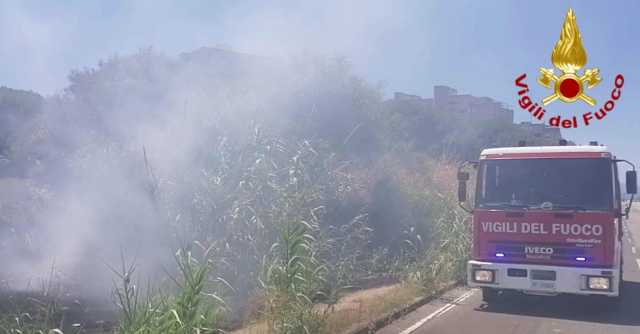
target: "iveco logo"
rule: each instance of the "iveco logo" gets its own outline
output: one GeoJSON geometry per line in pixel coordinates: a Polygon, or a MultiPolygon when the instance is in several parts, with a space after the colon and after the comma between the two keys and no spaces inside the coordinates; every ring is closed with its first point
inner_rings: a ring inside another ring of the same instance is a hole
{"type": "Polygon", "coordinates": [[[545,254],[549,255],[554,253],[554,252],[553,248],[549,247],[534,247],[526,246],[525,249],[525,253],[530,254],[545,254]]]}

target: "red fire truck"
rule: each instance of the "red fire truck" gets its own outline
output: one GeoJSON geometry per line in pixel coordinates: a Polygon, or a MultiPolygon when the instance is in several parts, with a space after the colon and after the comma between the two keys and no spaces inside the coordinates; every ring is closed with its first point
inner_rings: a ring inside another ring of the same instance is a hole
{"type": "Polygon", "coordinates": [[[628,216],[637,185],[635,167],[630,162],[616,158],[607,148],[594,142],[583,146],[567,145],[555,146],[494,148],[482,150],[479,161],[469,161],[462,165],[458,173],[459,186],[458,195],[461,206],[473,214],[473,252],[467,267],[469,287],[481,287],[484,301],[488,303],[500,300],[505,291],[517,291],[529,294],[546,295],[570,294],[607,296],[609,301],[619,301],[622,278],[622,262],[623,219],[628,216]],[[618,166],[621,162],[631,166],[625,176],[626,193],[632,196],[624,208],[618,175],[618,166]],[[467,194],[466,183],[470,179],[469,166],[476,168],[475,180],[476,184],[473,208],[466,208],[467,194]]]}

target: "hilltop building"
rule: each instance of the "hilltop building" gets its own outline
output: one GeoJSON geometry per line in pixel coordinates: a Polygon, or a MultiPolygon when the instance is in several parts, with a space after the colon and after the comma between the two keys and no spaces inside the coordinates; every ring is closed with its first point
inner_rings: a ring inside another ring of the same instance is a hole
{"type": "Polygon", "coordinates": [[[394,97],[384,102],[397,111],[408,112],[443,113],[451,113],[456,114],[466,121],[471,122],[478,122],[491,120],[495,123],[507,126],[511,125],[522,131],[523,140],[529,143],[556,143],[562,138],[560,128],[550,127],[542,123],[523,122],[518,124],[514,124],[514,111],[502,103],[488,97],[478,97],[467,94],[458,94],[457,90],[448,86],[438,85],[433,87],[433,97],[429,98],[398,92],[394,93],[394,97]]]}

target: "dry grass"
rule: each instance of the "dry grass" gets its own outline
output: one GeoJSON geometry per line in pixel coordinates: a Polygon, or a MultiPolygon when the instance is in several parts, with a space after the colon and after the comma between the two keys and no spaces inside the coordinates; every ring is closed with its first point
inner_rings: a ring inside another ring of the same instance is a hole
{"type": "Polygon", "coordinates": [[[253,324],[248,325],[242,328],[232,332],[230,333],[234,334],[264,334],[271,333],[271,332],[268,325],[266,321],[260,321],[253,324]]]}
{"type": "Polygon", "coordinates": [[[336,306],[334,312],[330,315],[328,323],[328,333],[342,333],[354,328],[370,322],[398,308],[411,304],[421,297],[423,293],[421,289],[411,284],[398,284],[394,285],[360,291],[347,296],[340,301],[336,306]]]}
{"type": "MultiPolygon", "coordinates": [[[[387,286],[357,291],[347,295],[331,308],[327,323],[328,323],[326,330],[329,333],[344,333],[354,328],[368,323],[396,309],[410,304],[414,302],[422,296],[423,292],[420,288],[410,284],[396,284],[387,286]]],[[[232,333],[234,334],[271,334],[268,324],[264,321],[251,324],[232,333]]]]}

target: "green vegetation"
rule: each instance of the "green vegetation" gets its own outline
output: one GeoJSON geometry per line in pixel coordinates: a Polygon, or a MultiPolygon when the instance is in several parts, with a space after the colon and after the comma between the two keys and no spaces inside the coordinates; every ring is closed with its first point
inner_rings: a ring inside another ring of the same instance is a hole
{"type": "Polygon", "coordinates": [[[314,300],[320,292],[320,287],[325,275],[325,269],[316,256],[316,241],[312,233],[314,226],[306,222],[294,220],[281,228],[280,235],[277,242],[273,244],[270,259],[265,259],[264,289],[266,304],[266,312],[271,329],[277,333],[319,333],[324,329],[326,314],[314,309],[314,300]]]}
{"type": "Polygon", "coordinates": [[[211,264],[205,253],[204,263],[198,262],[190,252],[185,253],[181,251],[175,256],[181,277],[174,279],[176,285],[170,295],[158,293],[141,296],[140,291],[132,280],[135,267],[123,267],[123,272],[117,274],[122,284],[115,290],[117,306],[121,309],[121,319],[117,331],[122,334],[183,333],[216,333],[219,325],[220,327],[225,308],[224,301],[214,293],[206,290],[209,286],[208,275],[211,269],[211,264]]]}

